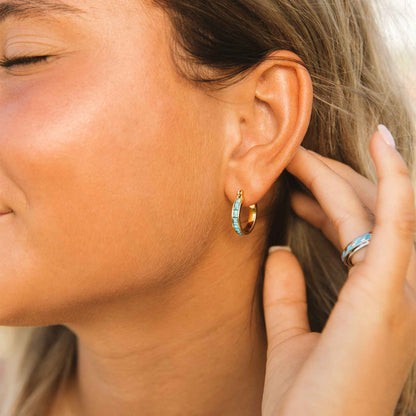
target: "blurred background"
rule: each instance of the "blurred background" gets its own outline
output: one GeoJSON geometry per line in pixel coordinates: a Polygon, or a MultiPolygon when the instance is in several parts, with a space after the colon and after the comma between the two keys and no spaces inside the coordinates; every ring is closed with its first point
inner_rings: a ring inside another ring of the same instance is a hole
{"type": "MultiPolygon", "coordinates": [[[[374,1],[377,7],[378,13],[377,18],[387,45],[391,51],[395,64],[403,80],[404,86],[410,93],[416,111],[416,11],[416,0],[361,0],[364,1],[374,1]]],[[[8,333],[11,328],[4,327],[0,327],[0,365],[2,355],[5,350],[9,338],[8,333]]]]}
{"type": "Polygon", "coordinates": [[[398,69],[402,75],[406,87],[413,98],[414,108],[416,108],[416,72],[415,68],[416,64],[416,0],[371,0],[378,6],[379,14],[379,23],[382,28],[383,34],[396,62],[398,69]]]}

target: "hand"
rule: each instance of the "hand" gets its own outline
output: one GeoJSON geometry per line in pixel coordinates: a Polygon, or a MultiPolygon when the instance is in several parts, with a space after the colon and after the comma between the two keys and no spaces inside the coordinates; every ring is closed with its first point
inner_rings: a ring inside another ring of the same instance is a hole
{"type": "Polygon", "coordinates": [[[311,332],[308,320],[305,282],[302,270],[296,257],[288,251],[277,250],[271,253],[266,262],[263,298],[268,342],[266,373],[262,407],[262,416],[391,416],[416,357],[416,255],[414,245],[416,222],[414,194],[407,167],[399,152],[385,143],[377,130],[370,139],[370,153],[375,163],[378,180],[377,186],[343,163],[319,155],[300,147],[286,169],[301,180],[312,192],[316,199],[302,193],[295,193],[291,201],[294,211],[321,231],[340,250],[340,262],[342,249],[357,236],[372,230],[371,243],[354,254],[347,280],[341,290],[337,301],[322,332],[311,332]]]}

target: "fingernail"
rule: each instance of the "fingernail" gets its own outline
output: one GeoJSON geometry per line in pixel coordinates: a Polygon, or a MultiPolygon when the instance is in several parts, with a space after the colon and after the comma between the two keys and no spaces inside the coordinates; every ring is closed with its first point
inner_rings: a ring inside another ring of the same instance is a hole
{"type": "Polygon", "coordinates": [[[380,124],[377,126],[378,130],[386,143],[391,146],[394,147],[395,147],[395,141],[391,133],[388,128],[384,125],[382,124],[380,124]]]}
{"type": "Polygon", "coordinates": [[[292,252],[291,248],[288,246],[282,246],[274,245],[276,246],[271,246],[269,249],[269,254],[275,251],[280,250],[284,250],[292,252]]]}

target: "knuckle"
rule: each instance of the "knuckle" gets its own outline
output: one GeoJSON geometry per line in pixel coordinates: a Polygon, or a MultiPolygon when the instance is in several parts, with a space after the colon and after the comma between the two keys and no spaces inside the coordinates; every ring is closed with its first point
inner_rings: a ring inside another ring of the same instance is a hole
{"type": "Polygon", "coordinates": [[[332,219],[331,220],[336,228],[339,229],[345,224],[346,224],[352,219],[352,215],[350,213],[346,212],[345,212],[341,214],[340,214],[336,217],[332,219]]]}
{"type": "Polygon", "coordinates": [[[267,355],[272,357],[275,353],[283,343],[294,337],[305,334],[305,333],[310,332],[306,328],[297,326],[293,326],[285,329],[275,333],[274,334],[272,330],[273,335],[272,335],[268,344],[267,355]]]}
{"type": "Polygon", "coordinates": [[[310,179],[309,183],[309,187],[313,194],[314,192],[314,195],[320,186],[321,179],[324,178],[325,180],[325,175],[321,174],[316,174],[310,179]]]}
{"type": "Polygon", "coordinates": [[[410,178],[410,175],[409,168],[406,163],[401,157],[398,162],[397,170],[396,172],[398,175],[410,178]]]}
{"type": "Polygon", "coordinates": [[[399,216],[395,216],[392,221],[394,227],[396,231],[401,237],[405,238],[414,237],[416,229],[416,216],[414,211],[408,212],[410,211],[403,211],[399,216]]]}
{"type": "Polygon", "coordinates": [[[399,168],[397,169],[396,174],[397,175],[400,177],[404,178],[404,179],[408,180],[410,179],[410,175],[408,167],[407,168],[406,164],[401,164],[399,168]]]}
{"type": "Polygon", "coordinates": [[[307,301],[303,299],[280,298],[279,298],[275,299],[272,299],[274,300],[268,302],[264,302],[265,306],[271,308],[269,307],[286,306],[292,307],[290,306],[296,306],[307,307],[307,301]]]}

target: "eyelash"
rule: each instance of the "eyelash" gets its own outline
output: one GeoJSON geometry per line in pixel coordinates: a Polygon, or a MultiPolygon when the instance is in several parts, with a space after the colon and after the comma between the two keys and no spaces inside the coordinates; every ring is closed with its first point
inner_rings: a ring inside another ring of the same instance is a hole
{"type": "Polygon", "coordinates": [[[46,61],[46,59],[50,57],[50,55],[46,55],[44,56],[23,56],[11,59],[7,59],[7,58],[0,59],[0,66],[6,68],[13,67],[11,66],[27,65],[41,62],[42,61],[46,61]]]}

